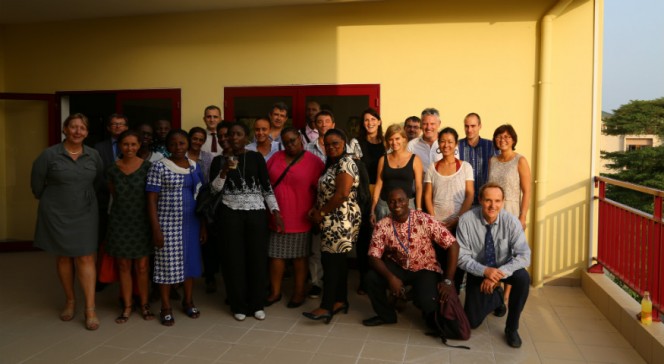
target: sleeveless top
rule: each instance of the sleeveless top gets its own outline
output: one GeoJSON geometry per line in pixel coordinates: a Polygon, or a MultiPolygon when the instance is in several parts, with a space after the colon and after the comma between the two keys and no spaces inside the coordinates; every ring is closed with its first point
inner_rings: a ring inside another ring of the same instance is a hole
{"type": "Polygon", "coordinates": [[[380,198],[385,201],[387,201],[389,192],[396,187],[402,188],[406,193],[409,199],[415,197],[414,184],[414,174],[413,165],[415,154],[413,153],[407,164],[401,168],[394,168],[390,167],[386,155],[385,158],[381,177],[383,181],[383,185],[380,198]]]}
{"type": "Polygon", "coordinates": [[[489,182],[494,182],[498,184],[504,189],[505,195],[503,209],[510,213],[518,218],[520,213],[521,194],[520,181],[520,177],[518,171],[518,165],[521,154],[516,154],[514,158],[507,162],[500,162],[495,156],[491,158],[488,179],[489,182]]]}

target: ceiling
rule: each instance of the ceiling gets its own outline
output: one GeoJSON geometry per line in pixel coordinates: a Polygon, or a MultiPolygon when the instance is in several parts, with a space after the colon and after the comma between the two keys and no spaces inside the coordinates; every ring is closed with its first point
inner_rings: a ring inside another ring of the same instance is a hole
{"type": "Polygon", "coordinates": [[[130,16],[156,14],[187,12],[193,12],[239,8],[279,6],[307,4],[324,4],[345,2],[378,1],[376,0],[0,0],[0,24],[34,23],[38,22],[130,16]]]}

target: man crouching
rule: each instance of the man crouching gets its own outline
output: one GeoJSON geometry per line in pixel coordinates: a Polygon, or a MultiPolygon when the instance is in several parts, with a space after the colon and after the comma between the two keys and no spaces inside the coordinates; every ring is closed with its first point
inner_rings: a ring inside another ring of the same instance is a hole
{"type": "Polygon", "coordinates": [[[388,288],[392,295],[398,296],[402,294],[404,284],[413,286],[415,305],[421,309],[425,321],[429,322],[438,308],[438,298],[445,300],[454,288],[452,281],[456,269],[459,247],[454,237],[441,222],[437,221],[431,216],[420,211],[408,209],[409,200],[403,189],[395,188],[389,192],[387,201],[391,214],[379,221],[375,226],[369,250],[369,265],[374,269],[367,273],[365,281],[367,292],[374,310],[377,315],[363,321],[364,326],[374,326],[397,323],[396,311],[389,303],[386,292],[388,288]],[[449,251],[448,265],[445,270],[443,283],[438,284],[443,272],[437,262],[432,240],[449,251]]]}

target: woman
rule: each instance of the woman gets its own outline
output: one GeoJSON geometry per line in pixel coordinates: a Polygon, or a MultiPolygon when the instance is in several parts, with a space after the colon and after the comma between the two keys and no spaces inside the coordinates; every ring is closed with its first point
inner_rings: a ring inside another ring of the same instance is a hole
{"type": "MultiPolygon", "coordinates": [[[[460,216],[471,208],[474,195],[474,179],[472,167],[468,162],[458,160],[454,155],[458,142],[458,133],[452,128],[446,126],[438,135],[439,152],[443,155],[442,159],[430,165],[425,175],[424,182],[424,200],[427,211],[438,220],[443,222],[454,235],[460,216]]],[[[455,288],[459,293],[465,271],[457,268],[454,280],[455,288]]],[[[447,266],[447,252],[435,246],[438,259],[442,267],[447,266]]]]}
{"type": "Polygon", "coordinates": [[[115,258],[118,265],[121,295],[124,306],[122,313],[115,320],[117,324],[127,323],[132,311],[132,264],[137,276],[137,284],[140,300],[141,313],[144,320],[153,320],[155,315],[151,312],[148,300],[148,286],[149,256],[154,250],[151,240],[149,220],[146,213],[147,199],[145,191],[147,176],[151,163],[140,158],[137,154],[141,147],[141,133],[130,130],[122,133],[118,138],[118,143],[122,156],[107,172],[109,187],[113,200],[109,217],[109,225],[107,239],[106,252],[115,258]]]}
{"type": "Polygon", "coordinates": [[[281,149],[281,143],[277,141],[273,141],[270,137],[270,133],[271,129],[270,122],[267,118],[258,118],[253,124],[255,141],[246,146],[247,150],[258,152],[264,157],[266,162],[277,152],[281,149]]]}
{"type": "Polygon", "coordinates": [[[393,188],[398,187],[402,188],[406,193],[410,200],[410,208],[417,208],[417,210],[422,210],[421,206],[422,196],[422,184],[423,168],[421,160],[414,154],[407,150],[408,139],[405,131],[401,125],[394,124],[387,128],[385,135],[386,145],[391,152],[381,157],[378,162],[376,182],[372,198],[371,217],[371,224],[373,225],[388,214],[389,210],[386,202],[388,194],[393,188]]]}
{"type": "MultiPolygon", "coordinates": [[[[219,219],[217,218],[208,225],[208,241],[202,246],[203,264],[204,269],[203,274],[205,278],[206,288],[206,293],[211,294],[217,292],[217,283],[215,275],[219,270],[220,266],[219,245],[219,241],[223,233],[218,227],[219,223],[219,219]]],[[[213,176],[217,174],[221,169],[222,164],[226,163],[226,157],[230,155],[232,151],[228,139],[228,132],[229,128],[233,123],[226,121],[222,121],[216,126],[217,134],[217,141],[221,149],[222,154],[215,156],[210,165],[210,172],[215,174],[208,174],[213,176]]]]}
{"type": "Polygon", "coordinates": [[[82,144],[88,134],[88,119],[82,114],[71,114],[64,122],[63,127],[64,141],[45,150],[33,163],[31,177],[31,186],[33,194],[39,201],[38,214],[34,242],[35,246],[56,255],[56,264],[58,275],[66,297],[65,307],[59,316],[62,321],[70,321],[74,318],[75,310],[74,275],[78,277],[85,299],[85,327],[89,330],[97,330],[100,324],[95,311],[96,254],[98,242],[98,208],[95,190],[100,186],[103,174],[103,163],[97,151],[82,144]]]}
{"type": "Polygon", "coordinates": [[[530,186],[531,182],[531,172],[526,158],[515,152],[515,148],[518,138],[514,129],[510,124],[505,124],[498,127],[495,131],[493,137],[493,142],[496,149],[500,150],[500,154],[491,158],[489,162],[489,174],[488,181],[497,183],[502,186],[505,192],[503,208],[508,212],[518,217],[524,230],[526,229],[526,220],[531,194],[530,186]]]}
{"type": "Polygon", "coordinates": [[[351,157],[345,153],[346,137],[342,130],[331,129],[324,135],[324,143],[327,157],[325,170],[318,182],[318,190],[316,207],[310,210],[308,215],[312,222],[320,226],[321,234],[321,258],[324,274],[324,282],[323,295],[320,307],[310,312],[303,312],[304,317],[314,320],[323,320],[328,324],[331,320],[333,315],[342,311],[347,312],[349,307],[347,296],[347,279],[348,273],[347,256],[357,239],[361,222],[361,213],[357,200],[357,191],[360,182],[359,171],[357,166],[351,157]]]}
{"type": "Polygon", "coordinates": [[[384,142],[384,138],[382,128],[382,121],[380,116],[376,110],[372,108],[368,108],[362,114],[363,123],[359,133],[359,145],[361,149],[361,160],[365,165],[369,174],[370,184],[375,185],[377,180],[378,162],[382,156],[384,156],[386,151],[384,142]]]}
{"type": "Polygon", "coordinates": [[[204,183],[208,183],[209,179],[209,171],[212,160],[214,156],[209,152],[201,150],[202,147],[206,140],[207,136],[206,130],[200,127],[194,127],[189,130],[190,146],[187,153],[187,157],[200,165],[204,178],[204,183]]]}
{"type": "Polygon", "coordinates": [[[313,207],[319,178],[324,168],[323,162],[313,154],[305,151],[302,142],[302,138],[298,130],[292,127],[282,129],[281,140],[285,149],[274,154],[267,163],[268,172],[276,198],[281,210],[284,226],[284,232],[271,231],[268,253],[271,288],[270,294],[267,299],[266,306],[270,306],[281,299],[281,284],[285,267],[286,259],[292,259],[294,270],[294,294],[286,307],[291,308],[296,308],[302,305],[305,299],[305,287],[308,270],[308,259],[311,242],[311,224],[307,217],[308,211],[313,207]]]}
{"type": "Polygon", "coordinates": [[[474,181],[473,170],[469,163],[455,158],[455,150],[458,143],[458,133],[452,128],[446,126],[438,135],[439,151],[444,157],[437,162],[431,164],[426,172],[424,179],[424,199],[426,210],[438,220],[444,222],[448,229],[454,232],[460,216],[471,208],[474,195],[474,181]]]}
{"type": "MultiPolygon", "coordinates": [[[[526,230],[526,220],[531,194],[530,186],[531,180],[531,172],[526,158],[515,152],[515,148],[518,138],[514,128],[509,124],[505,124],[498,127],[494,132],[493,139],[494,147],[500,151],[500,154],[491,158],[489,162],[489,168],[488,181],[496,183],[503,187],[504,193],[504,198],[503,209],[517,217],[521,223],[523,229],[526,230]]],[[[505,285],[504,294],[504,304],[507,305],[511,291],[511,285],[505,285]]]]}
{"type": "Polygon", "coordinates": [[[137,129],[141,134],[141,139],[140,148],[137,154],[139,158],[151,162],[155,162],[164,158],[164,155],[159,152],[152,150],[154,134],[152,124],[144,123],[139,125],[137,129]]]}
{"type": "Polygon", "coordinates": [[[224,235],[221,243],[222,263],[228,298],[234,319],[242,321],[251,313],[257,320],[264,320],[266,316],[264,306],[266,298],[267,265],[267,256],[269,236],[267,204],[279,233],[283,231],[283,224],[276,199],[272,190],[264,157],[259,153],[245,150],[249,130],[243,123],[234,123],[229,129],[229,138],[230,152],[222,166],[212,164],[211,175],[215,177],[211,184],[212,191],[222,193],[221,204],[218,214],[219,230],[224,235]]]}
{"type": "Polygon", "coordinates": [[[156,248],[153,281],[159,285],[162,304],[160,314],[161,323],[167,327],[175,324],[169,298],[171,285],[184,282],[184,298],[182,302],[183,311],[191,318],[199,318],[200,312],[194,304],[192,296],[193,278],[201,276],[201,255],[200,244],[206,240],[205,224],[196,217],[195,211],[196,203],[195,198],[202,183],[203,176],[198,164],[186,157],[186,153],[189,148],[189,140],[186,131],[175,129],[169,132],[166,138],[166,145],[170,156],[153,164],[149,170],[146,189],[148,202],[147,208],[152,232],[152,240],[156,248]]]}

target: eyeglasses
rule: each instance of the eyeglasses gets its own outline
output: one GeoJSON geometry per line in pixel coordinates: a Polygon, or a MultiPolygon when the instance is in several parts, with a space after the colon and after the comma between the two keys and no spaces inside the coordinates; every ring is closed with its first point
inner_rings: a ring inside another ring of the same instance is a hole
{"type": "Polygon", "coordinates": [[[495,140],[510,140],[513,138],[509,135],[503,135],[501,136],[497,136],[496,135],[495,140]]]}
{"type": "Polygon", "coordinates": [[[113,127],[125,127],[128,125],[124,123],[110,123],[110,126],[113,127]]]}

